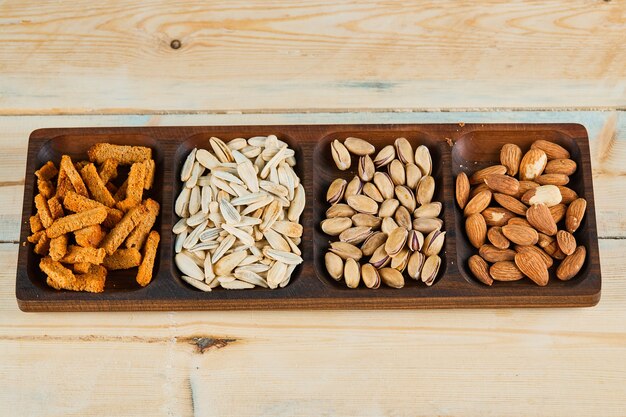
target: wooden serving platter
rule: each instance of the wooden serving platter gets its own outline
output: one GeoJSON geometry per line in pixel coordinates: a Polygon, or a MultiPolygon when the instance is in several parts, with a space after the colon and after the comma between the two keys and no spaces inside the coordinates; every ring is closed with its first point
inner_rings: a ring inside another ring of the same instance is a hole
{"type": "Polygon", "coordinates": [[[104,293],[96,294],[53,290],[46,285],[45,277],[38,267],[39,258],[27,242],[20,245],[15,295],[23,311],[200,310],[243,309],[362,309],[484,307],[551,307],[595,305],[600,299],[601,279],[587,129],[577,124],[443,124],[405,125],[301,125],[255,126],[105,128],[69,128],[36,130],[31,134],[29,143],[20,242],[25,242],[29,234],[28,218],[35,212],[33,200],[36,184],[34,171],[49,159],[58,164],[62,153],[86,160],[86,150],[95,142],[150,146],[153,150],[157,168],[155,184],[150,196],[161,203],[161,213],[155,226],[162,236],[153,281],[143,289],[134,282],[135,270],[110,272],[104,293]],[[181,186],[178,177],[184,158],[193,147],[208,147],[208,140],[212,135],[225,139],[275,134],[296,150],[296,170],[307,192],[306,207],[302,217],[304,234],[301,246],[304,263],[297,268],[289,285],[283,289],[217,290],[207,293],[196,290],[182,281],[173,261],[173,238],[171,227],[176,218],[172,206],[181,186]],[[325,271],[323,257],[329,241],[318,226],[326,211],[325,190],[336,176],[353,177],[354,171],[339,172],[331,161],[329,141],[349,136],[361,137],[370,141],[379,149],[402,135],[415,147],[425,143],[433,157],[433,173],[438,187],[434,198],[444,204],[442,216],[447,233],[439,276],[431,287],[408,278],[404,288],[350,289],[332,279],[325,271]],[[578,277],[566,282],[558,281],[552,270],[549,285],[540,288],[529,280],[513,282],[495,282],[491,288],[476,281],[467,268],[467,259],[474,251],[463,233],[463,215],[454,202],[454,176],[463,169],[468,173],[498,161],[500,147],[505,143],[516,143],[526,150],[537,138],[553,141],[567,148],[579,166],[569,186],[588,201],[586,217],[576,235],[577,241],[587,247],[587,260],[578,277]]]}

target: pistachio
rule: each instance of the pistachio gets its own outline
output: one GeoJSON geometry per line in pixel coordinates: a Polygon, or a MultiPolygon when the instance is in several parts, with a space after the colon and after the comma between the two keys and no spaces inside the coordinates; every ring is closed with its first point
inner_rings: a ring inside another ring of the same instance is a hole
{"type": "Polygon", "coordinates": [[[325,265],[328,272],[332,278],[338,281],[343,277],[344,264],[342,258],[335,254],[336,253],[328,252],[325,255],[325,265]]]}
{"type": "Polygon", "coordinates": [[[378,189],[373,183],[369,182],[368,182],[363,185],[363,194],[369,197],[375,201],[379,203],[381,203],[384,201],[383,197],[378,189]]]}
{"type": "Polygon", "coordinates": [[[358,195],[354,196],[351,196],[347,198],[348,205],[358,212],[372,215],[378,213],[378,204],[372,199],[364,195],[358,195]]]}
{"type": "Polygon", "coordinates": [[[345,217],[336,217],[323,220],[320,224],[322,230],[327,234],[333,236],[338,236],[344,231],[352,227],[352,219],[345,217]]]}
{"type": "Polygon", "coordinates": [[[406,174],[404,166],[398,159],[394,159],[388,166],[388,173],[394,185],[404,185],[406,182],[406,174]]]}
{"type": "Polygon", "coordinates": [[[327,191],[326,197],[328,202],[332,204],[339,202],[343,198],[347,185],[347,181],[341,178],[337,178],[332,182],[327,191]]]}
{"type": "Polygon", "coordinates": [[[411,254],[408,261],[407,268],[408,275],[412,278],[416,280],[420,279],[420,275],[426,258],[421,252],[416,251],[411,254]]]}
{"type": "Polygon", "coordinates": [[[343,171],[349,169],[351,165],[351,158],[348,150],[342,143],[336,140],[331,143],[331,151],[332,157],[336,164],[337,168],[343,171]]]}
{"type": "Polygon", "coordinates": [[[392,217],[400,205],[400,202],[396,199],[387,199],[382,202],[379,209],[378,216],[382,218],[387,217],[392,217]]]}
{"type": "Polygon", "coordinates": [[[346,204],[342,203],[339,204],[335,204],[328,208],[325,214],[326,218],[341,217],[350,217],[354,215],[356,211],[346,204]]]}
{"type": "Polygon", "coordinates": [[[383,268],[378,270],[381,278],[381,281],[388,286],[394,288],[400,288],[404,287],[404,278],[402,274],[398,270],[391,268],[383,268]]]}
{"type": "Polygon", "coordinates": [[[374,184],[376,185],[384,199],[389,199],[394,198],[394,185],[391,179],[388,174],[381,172],[375,172],[373,179],[374,184]]]}
{"type": "Polygon", "coordinates": [[[446,232],[442,232],[439,230],[434,230],[425,237],[423,247],[423,251],[426,256],[430,256],[439,254],[443,246],[445,240],[445,236],[446,232]]]}
{"type": "Polygon", "coordinates": [[[393,218],[389,217],[382,219],[381,227],[381,231],[389,235],[392,231],[399,227],[399,226],[395,221],[393,218]]]}
{"type": "Polygon", "coordinates": [[[389,263],[391,259],[387,253],[385,249],[385,245],[384,244],[376,248],[374,252],[371,256],[369,262],[371,264],[378,269],[385,267],[389,263]]]}
{"type": "Polygon", "coordinates": [[[420,232],[416,230],[410,230],[407,237],[407,245],[410,250],[415,252],[420,251],[423,246],[424,242],[424,235],[420,232]]]}
{"type": "Polygon", "coordinates": [[[403,272],[407,266],[410,254],[411,254],[409,250],[405,246],[402,250],[392,257],[390,267],[397,270],[403,272]]]}
{"type": "Polygon", "coordinates": [[[371,144],[363,139],[352,137],[348,137],[344,142],[345,147],[352,153],[359,156],[372,155],[375,151],[375,147],[371,144]]]}
{"type": "Polygon", "coordinates": [[[376,168],[382,167],[390,163],[395,157],[395,149],[393,145],[387,145],[377,154],[373,161],[376,168]]]}
{"type": "Polygon", "coordinates": [[[375,171],[375,167],[370,155],[366,155],[359,158],[358,167],[358,174],[361,179],[365,182],[372,181],[375,171]]]}
{"type": "Polygon", "coordinates": [[[394,215],[394,219],[398,225],[408,230],[412,230],[412,220],[411,215],[407,208],[401,205],[396,211],[394,215]]]}
{"type": "Polygon", "coordinates": [[[422,268],[421,279],[427,286],[431,286],[436,278],[440,268],[441,262],[441,258],[436,255],[430,255],[425,261],[422,268]]]}
{"type": "Polygon", "coordinates": [[[356,213],[351,217],[352,221],[355,226],[363,226],[375,228],[379,228],[381,226],[382,220],[380,217],[377,217],[370,214],[360,213],[356,213]]]}
{"type": "Polygon", "coordinates": [[[405,246],[408,236],[408,232],[405,228],[401,227],[397,227],[389,233],[388,238],[385,244],[385,250],[389,256],[393,256],[397,254],[405,246]]]}
{"type": "Polygon", "coordinates": [[[400,137],[395,140],[394,145],[398,159],[404,164],[412,164],[414,161],[414,156],[412,147],[408,140],[404,137],[400,137]]]}
{"type": "Polygon", "coordinates": [[[433,202],[424,204],[416,209],[413,213],[415,218],[435,218],[439,216],[441,212],[442,208],[442,203],[438,202],[433,202]]]}
{"type": "Polygon", "coordinates": [[[428,148],[424,145],[420,145],[415,152],[415,163],[420,169],[423,175],[424,176],[431,175],[432,169],[432,161],[430,152],[428,148]]]}
{"type": "Polygon", "coordinates": [[[378,247],[385,244],[387,238],[387,234],[383,232],[374,232],[368,236],[365,240],[361,246],[361,249],[364,256],[371,256],[378,247]]]}
{"type": "Polygon", "coordinates": [[[426,204],[431,202],[434,194],[435,186],[435,182],[433,177],[429,175],[424,175],[418,183],[416,199],[418,204],[426,204]]]}
{"type": "Polygon", "coordinates": [[[339,234],[340,241],[350,243],[355,245],[363,243],[372,233],[371,227],[365,227],[361,226],[359,227],[353,227],[345,230],[339,234]]]}
{"type": "Polygon", "coordinates": [[[395,187],[395,194],[401,205],[405,207],[412,213],[416,208],[416,199],[411,189],[404,185],[399,185],[395,187]]]}
{"type": "Polygon", "coordinates": [[[363,184],[359,178],[359,177],[355,176],[347,185],[344,194],[344,198],[348,199],[347,198],[354,195],[358,195],[361,194],[363,188],[363,184]]]}
{"type": "Polygon", "coordinates": [[[351,258],[346,260],[344,267],[344,277],[346,284],[349,288],[357,288],[360,282],[360,269],[359,265],[355,259],[351,258]]]}
{"type": "Polygon", "coordinates": [[[361,278],[368,289],[369,288],[375,289],[380,286],[381,279],[377,269],[371,264],[367,263],[361,266],[361,278]]]}
{"type": "Polygon", "coordinates": [[[405,166],[406,184],[410,189],[416,189],[418,183],[422,176],[421,170],[417,165],[413,164],[408,164],[405,166]]]}
{"type": "Polygon", "coordinates": [[[363,254],[359,248],[351,244],[344,242],[332,242],[330,245],[330,251],[334,253],[343,259],[346,260],[350,258],[357,260],[360,260],[363,254]]]}

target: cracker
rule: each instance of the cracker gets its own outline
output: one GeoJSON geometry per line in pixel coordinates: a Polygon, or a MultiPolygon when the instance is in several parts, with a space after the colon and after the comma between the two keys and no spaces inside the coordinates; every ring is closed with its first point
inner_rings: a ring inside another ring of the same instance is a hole
{"type": "Polygon", "coordinates": [[[70,264],[86,262],[98,265],[102,263],[106,254],[102,248],[82,247],[74,245],[70,245],[65,256],[61,260],[62,263],[68,263],[70,264]]]}
{"type": "Polygon", "coordinates": [[[51,197],[47,202],[50,213],[53,220],[55,220],[64,216],[64,213],[63,208],[58,198],[56,197],[51,197]]]}
{"type": "Polygon", "coordinates": [[[37,213],[29,218],[30,229],[32,233],[35,233],[40,231],[44,229],[43,225],[37,213]]]}
{"type": "Polygon", "coordinates": [[[116,204],[116,207],[125,212],[141,203],[142,199],[145,179],[145,172],[146,168],[143,163],[134,163],[131,167],[127,181],[126,198],[116,204]]]}
{"type": "Polygon", "coordinates": [[[60,262],[56,261],[49,257],[43,257],[39,264],[40,268],[48,277],[48,285],[49,285],[57,289],[70,288],[76,286],[76,278],[71,270],[63,266],[60,262]]]}
{"type": "Polygon", "coordinates": [[[78,273],[88,273],[90,269],[93,264],[86,262],[79,262],[72,265],[73,267],[73,272],[78,273]]]}
{"type": "Polygon", "coordinates": [[[88,188],[93,199],[109,207],[115,206],[115,201],[98,174],[94,164],[88,163],[81,171],[81,176],[88,188]]]}
{"type": "Polygon", "coordinates": [[[46,230],[47,236],[50,238],[54,238],[66,233],[75,231],[94,224],[100,224],[107,218],[107,210],[103,207],[96,208],[69,215],[58,219],[46,230]]]}
{"type": "Polygon", "coordinates": [[[155,173],[155,162],[153,159],[149,159],[145,161],[144,162],[145,168],[144,189],[147,190],[151,189],[153,185],[155,173]]]}
{"type": "Polygon", "coordinates": [[[42,234],[39,239],[37,243],[35,244],[34,251],[36,254],[44,256],[48,254],[50,249],[50,239],[44,234],[42,234]]]}
{"type": "Polygon", "coordinates": [[[47,199],[52,197],[56,192],[56,190],[52,182],[48,180],[38,179],[37,182],[37,188],[39,193],[43,195],[47,199]]]}
{"type": "Polygon", "coordinates": [[[47,202],[47,201],[43,195],[37,194],[34,199],[34,200],[38,215],[44,227],[47,228],[51,226],[54,220],[51,215],[47,202]]]}
{"type": "Polygon", "coordinates": [[[55,177],[58,173],[58,170],[55,165],[52,161],[48,161],[47,163],[42,166],[39,170],[35,171],[35,175],[36,175],[38,179],[46,181],[50,180],[55,177]]]}
{"type": "Polygon", "coordinates": [[[128,269],[139,266],[141,262],[141,254],[138,249],[131,248],[133,249],[118,249],[112,254],[105,257],[103,262],[103,266],[108,270],[113,270],[128,269]]]}
{"type": "Polygon", "coordinates": [[[87,189],[81,177],[72,162],[71,158],[67,155],[62,155],[61,160],[60,167],[61,171],[65,173],[69,179],[75,191],[79,194],[87,197],[88,195],[87,189]]]}
{"type": "Polygon", "coordinates": [[[76,231],[74,233],[76,243],[80,246],[85,247],[98,247],[105,235],[105,233],[100,225],[92,225],[76,231]]]}
{"type": "Polygon", "coordinates": [[[153,230],[149,235],[145,244],[143,260],[140,266],[135,280],[143,287],[144,287],[150,283],[152,279],[154,263],[156,257],[156,253],[160,239],[159,233],[153,230]]]}
{"type": "Polygon", "coordinates": [[[109,158],[104,161],[101,165],[98,173],[103,183],[107,184],[109,182],[117,177],[117,168],[118,164],[117,160],[109,158]]]}
{"type": "Polygon", "coordinates": [[[147,213],[147,208],[143,205],[139,205],[130,209],[119,222],[107,235],[101,244],[101,247],[105,249],[107,254],[110,255],[116,250],[147,213]]]}
{"type": "Polygon", "coordinates": [[[105,143],[97,143],[90,148],[87,153],[90,161],[101,164],[108,159],[116,159],[120,165],[131,165],[137,162],[143,162],[144,160],[152,158],[152,150],[147,147],[137,146],[117,145],[105,143]]]}
{"type": "Polygon", "coordinates": [[[59,261],[66,255],[67,251],[68,239],[67,234],[62,235],[50,240],[50,245],[49,254],[51,258],[55,261],[59,261]]]}
{"type": "Polygon", "coordinates": [[[147,237],[155,222],[159,212],[160,206],[157,202],[151,199],[147,199],[143,204],[145,205],[149,212],[133,230],[126,240],[125,245],[128,248],[135,248],[140,249],[143,245],[147,237]]]}
{"type": "Polygon", "coordinates": [[[80,195],[70,190],[66,195],[63,201],[64,206],[68,210],[78,213],[88,210],[101,207],[106,209],[107,216],[102,225],[108,228],[112,228],[120,221],[123,216],[123,212],[115,208],[107,207],[96,201],[80,195]]]}

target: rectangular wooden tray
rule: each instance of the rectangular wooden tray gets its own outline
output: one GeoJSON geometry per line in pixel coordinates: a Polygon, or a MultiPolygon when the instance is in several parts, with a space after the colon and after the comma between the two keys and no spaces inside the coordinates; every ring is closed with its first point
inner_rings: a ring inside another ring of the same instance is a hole
{"type": "Polygon", "coordinates": [[[595,305],[600,299],[601,279],[589,149],[586,129],[578,124],[406,124],[402,125],[317,125],[103,128],[68,128],[35,130],[29,141],[16,287],[17,304],[24,311],[199,310],[244,309],[362,309],[484,307],[554,307],[595,305]],[[301,247],[304,261],[296,270],[290,284],[281,290],[257,289],[241,291],[219,289],[205,294],[183,283],[173,263],[173,241],[171,227],[175,217],[172,206],[181,186],[178,177],[185,156],[194,147],[208,147],[208,140],[212,135],[225,139],[275,134],[296,150],[297,172],[307,192],[306,206],[303,216],[304,234],[301,247]],[[35,170],[48,160],[58,163],[63,153],[86,160],[86,151],[94,142],[105,142],[151,146],[157,166],[157,176],[151,196],[161,202],[161,214],[155,226],[162,236],[153,282],[143,289],[134,282],[135,271],[116,271],[110,274],[105,291],[99,294],[58,291],[48,287],[31,245],[23,243],[29,234],[28,218],[34,213],[35,170]],[[329,141],[354,136],[369,140],[379,148],[402,136],[408,138],[414,147],[427,144],[433,156],[433,173],[437,186],[436,198],[445,205],[442,216],[447,234],[439,276],[431,288],[408,278],[405,288],[350,289],[330,278],[324,268],[323,257],[329,240],[318,227],[326,209],[325,190],[335,176],[353,177],[354,171],[339,172],[330,158],[329,141]],[[569,186],[588,201],[586,217],[576,235],[577,241],[587,247],[587,260],[578,277],[566,282],[558,281],[553,274],[549,284],[542,288],[527,280],[507,283],[497,282],[491,287],[478,283],[467,269],[467,258],[474,252],[463,232],[462,214],[454,202],[454,177],[461,169],[469,173],[498,160],[499,150],[503,143],[516,143],[526,150],[536,139],[546,139],[566,146],[579,167],[569,186]]]}

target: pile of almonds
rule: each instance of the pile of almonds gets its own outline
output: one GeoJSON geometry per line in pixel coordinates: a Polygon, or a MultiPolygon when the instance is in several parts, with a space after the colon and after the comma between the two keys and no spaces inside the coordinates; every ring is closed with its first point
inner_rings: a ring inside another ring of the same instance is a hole
{"type": "Polygon", "coordinates": [[[440,252],[444,244],[445,232],[440,231],[444,222],[438,218],[442,209],[442,203],[432,201],[435,190],[435,179],[431,176],[432,161],[429,149],[422,145],[414,151],[407,138],[399,138],[391,145],[383,147],[374,158],[370,156],[376,152],[374,145],[362,139],[349,137],[342,143],[336,140],[331,143],[332,156],[338,168],[343,171],[351,168],[353,155],[358,158],[357,175],[349,182],[341,178],[334,179],[327,191],[327,201],[332,205],[326,212],[326,219],[321,222],[321,229],[328,235],[338,237],[338,241],[331,242],[329,251],[325,255],[325,266],[332,278],[338,281],[343,278],[348,288],[357,288],[361,281],[369,288],[379,288],[381,281],[392,288],[402,288],[405,283],[403,273],[406,269],[409,276],[430,286],[437,276],[441,263],[440,252]],[[369,256],[367,263],[362,261],[369,256]]]}
{"type": "Polygon", "coordinates": [[[300,218],[305,206],[305,190],[293,168],[296,163],[294,150],[274,135],[232,139],[227,143],[216,137],[209,138],[211,150],[194,148],[188,155],[182,167],[180,179],[184,184],[175,204],[175,214],[181,218],[172,228],[175,235],[175,264],[182,273],[182,279],[195,288],[206,291],[219,286],[225,289],[282,288],[289,284],[294,269],[303,261],[299,247],[303,231],[300,218]]]}
{"type": "Polygon", "coordinates": [[[468,178],[464,172],[456,177],[456,199],[460,208],[464,210],[466,234],[470,243],[478,250],[478,254],[470,257],[468,262],[470,270],[478,280],[487,285],[492,285],[493,281],[515,281],[527,277],[540,286],[546,286],[549,280],[549,270],[557,260],[561,262],[556,269],[556,277],[561,280],[568,280],[576,276],[584,264],[586,253],[585,246],[578,246],[574,234],[579,227],[586,211],[586,200],[577,196],[576,192],[566,186],[577,168],[576,162],[570,159],[570,153],[560,145],[543,140],[536,140],[525,155],[516,144],[505,144],[500,151],[500,164],[481,169],[468,178]]]}

